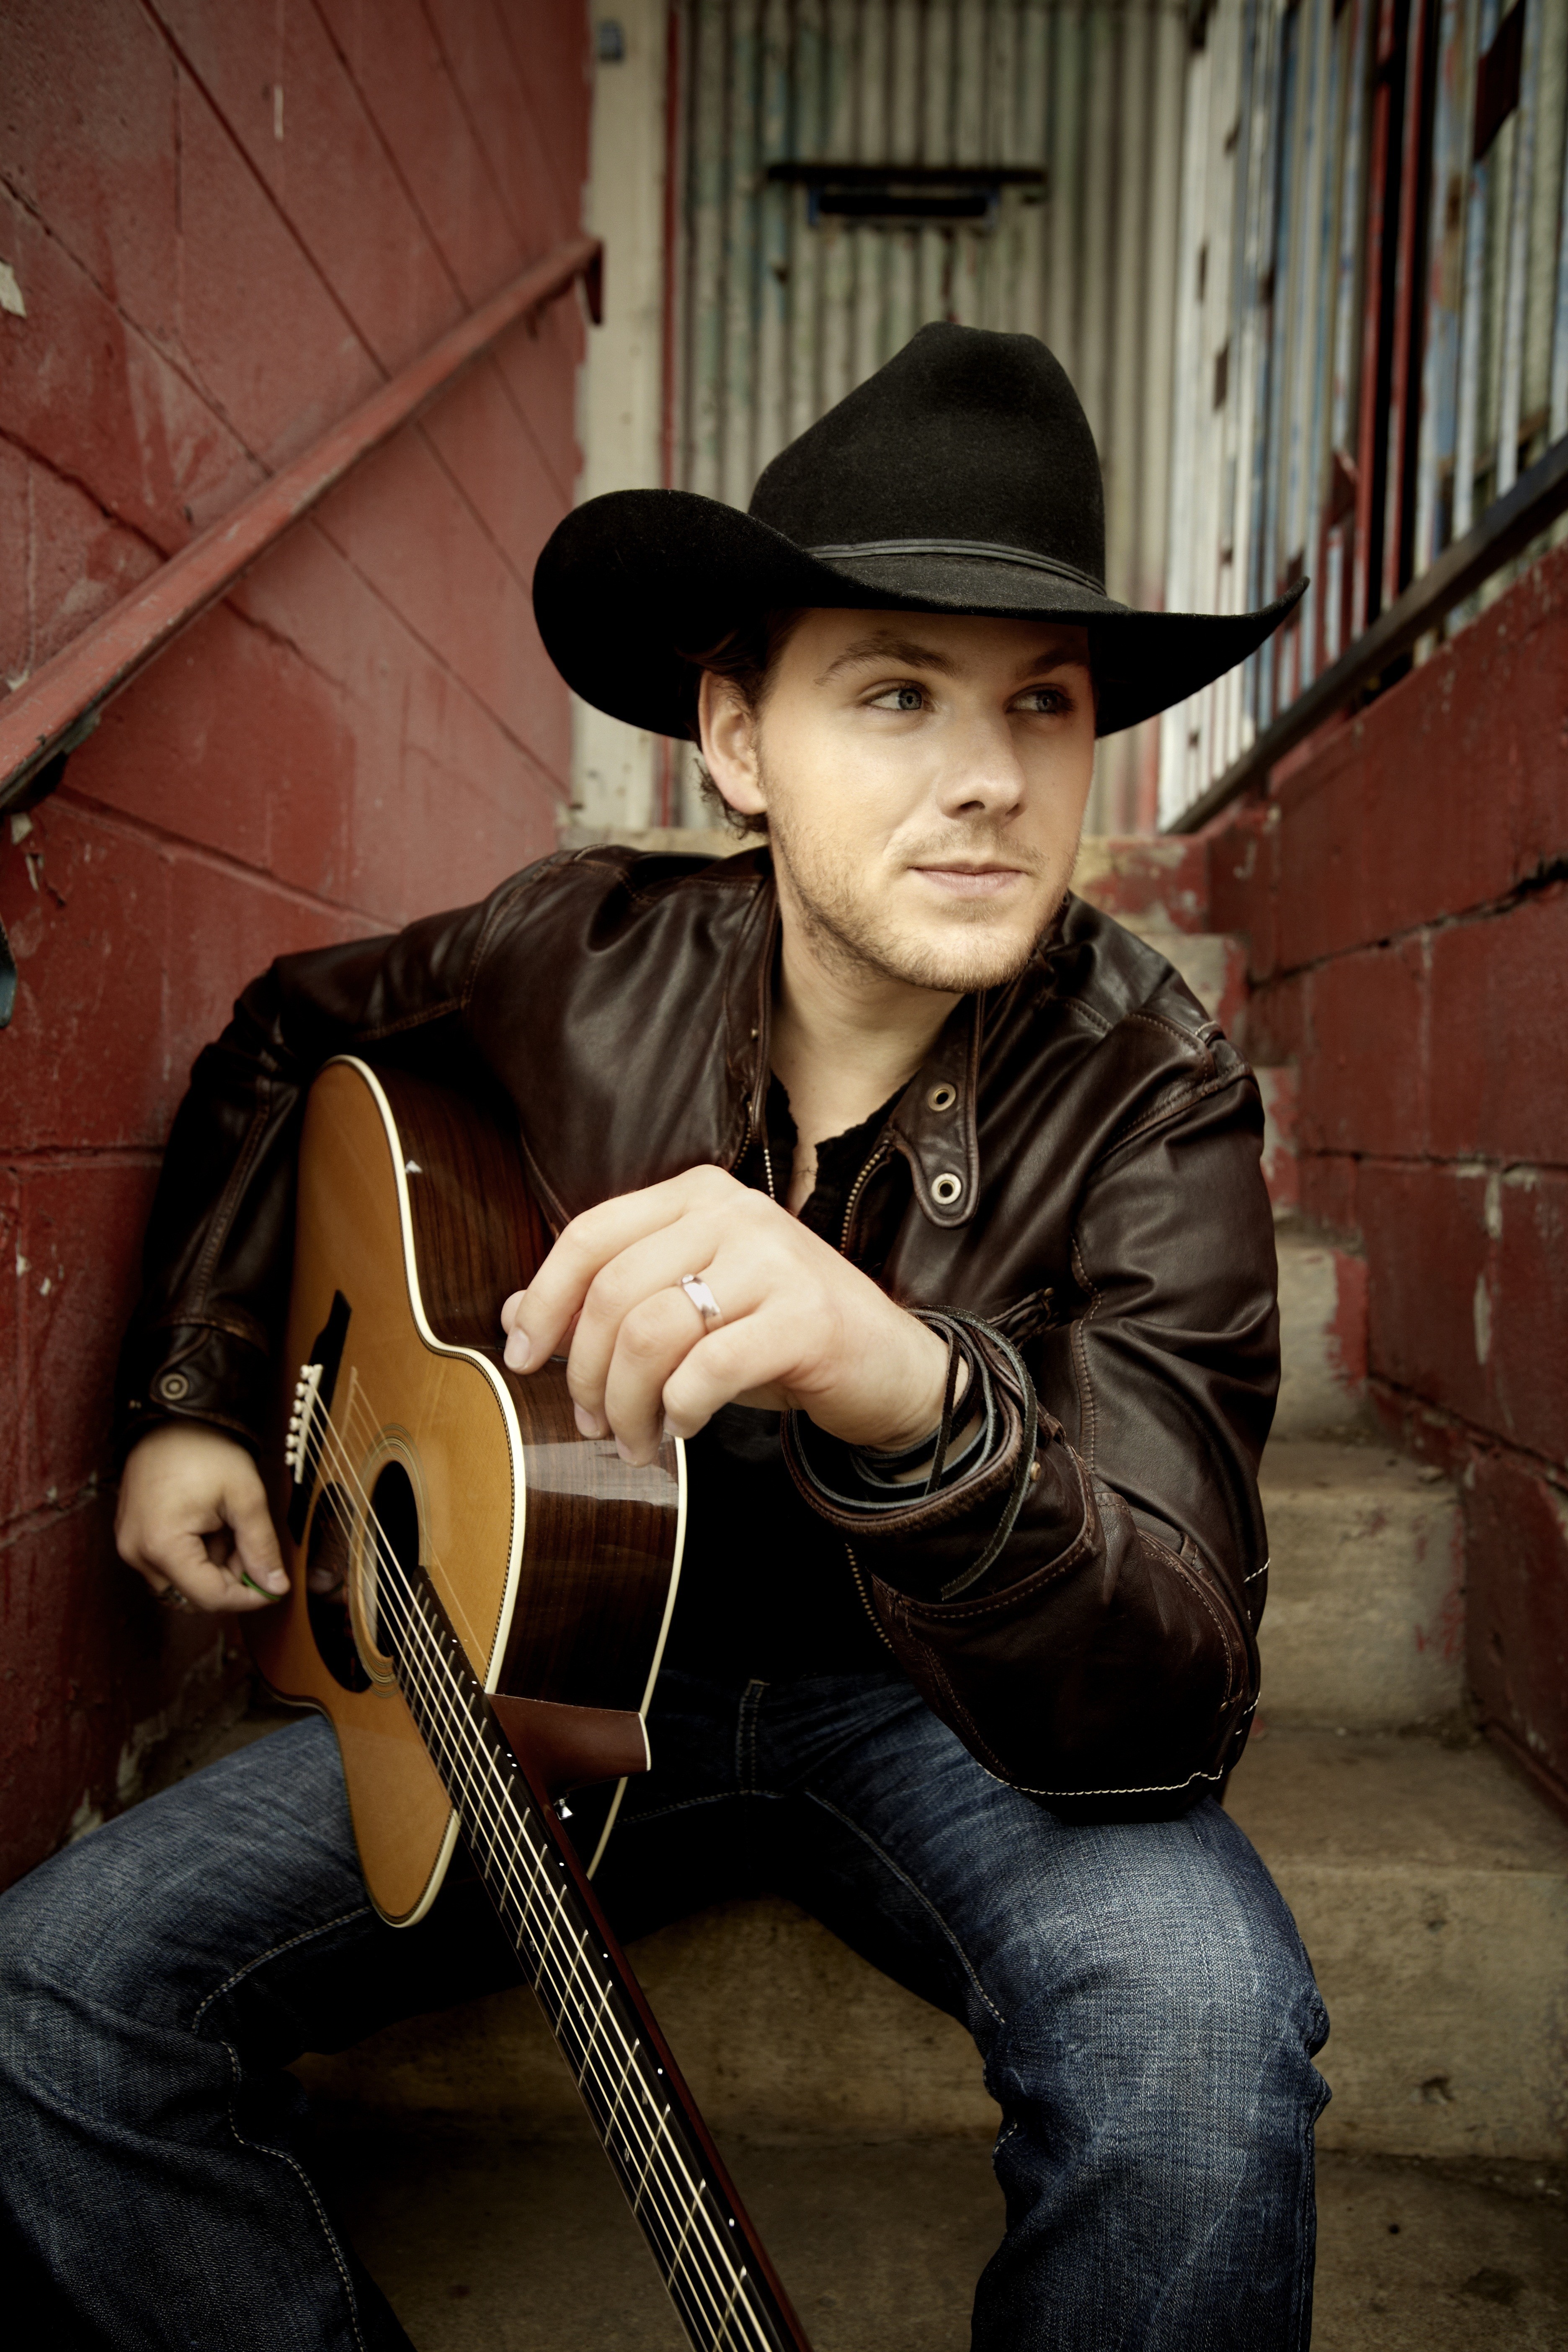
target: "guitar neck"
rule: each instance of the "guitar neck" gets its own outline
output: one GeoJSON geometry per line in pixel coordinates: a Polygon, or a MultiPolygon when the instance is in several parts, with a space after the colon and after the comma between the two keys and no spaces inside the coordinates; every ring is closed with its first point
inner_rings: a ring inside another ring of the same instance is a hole
{"type": "Polygon", "coordinates": [[[398,1684],[465,1829],[470,1851],[570,2069],[587,2111],[692,2345],[706,2352],[808,2352],[810,2348],[555,1812],[505,1736],[427,1578],[380,1594],[380,1629],[395,1664],[398,1684]]]}

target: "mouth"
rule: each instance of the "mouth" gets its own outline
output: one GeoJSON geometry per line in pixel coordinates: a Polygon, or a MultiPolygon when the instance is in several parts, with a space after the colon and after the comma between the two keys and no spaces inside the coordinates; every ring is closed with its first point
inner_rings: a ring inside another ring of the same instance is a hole
{"type": "Polygon", "coordinates": [[[951,862],[932,863],[918,865],[910,869],[945,895],[963,898],[996,898],[1027,878],[1023,868],[1006,865],[951,862]]]}

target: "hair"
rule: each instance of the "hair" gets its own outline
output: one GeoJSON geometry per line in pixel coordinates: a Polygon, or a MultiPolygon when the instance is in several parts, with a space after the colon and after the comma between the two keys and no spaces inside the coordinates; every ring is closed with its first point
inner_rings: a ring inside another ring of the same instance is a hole
{"type": "MultiPolygon", "coordinates": [[[[753,615],[700,652],[678,649],[697,673],[710,672],[731,686],[753,719],[761,715],[775,681],[779,661],[806,607],[771,609],[753,615]]],[[[765,836],[769,830],[766,814],[738,812],[726,801],[700,757],[696,765],[703,800],[724,825],[740,836],[765,836]]],[[[689,732],[694,741],[700,741],[700,731],[694,706],[689,732]]]]}

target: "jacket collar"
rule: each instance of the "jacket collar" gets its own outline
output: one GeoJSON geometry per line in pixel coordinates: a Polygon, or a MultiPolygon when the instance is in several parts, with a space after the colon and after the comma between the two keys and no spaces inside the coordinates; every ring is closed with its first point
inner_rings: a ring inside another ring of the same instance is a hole
{"type": "MultiPolygon", "coordinates": [[[[893,1110],[889,1125],[894,1142],[909,1162],[917,1200],[931,1223],[945,1230],[961,1226],[972,1217],[980,1190],[976,1105],[985,999],[976,993],[960,1000],[893,1110]]],[[[766,1100],[771,1073],[771,1026],[781,929],[777,892],[770,857],[764,853],[758,858],[761,884],[755,914],[741,929],[726,993],[727,1006],[745,1009],[744,1058],[746,1117],[728,1165],[737,1165],[750,1136],[766,1132],[766,1100]]],[[[731,1015],[732,1033],[743,1024],[731,1015]]]]}

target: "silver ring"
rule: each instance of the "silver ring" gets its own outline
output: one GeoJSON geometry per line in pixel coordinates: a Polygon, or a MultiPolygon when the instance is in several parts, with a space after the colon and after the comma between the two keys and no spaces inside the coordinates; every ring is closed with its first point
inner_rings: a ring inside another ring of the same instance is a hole
{"type": "Polygon", "coordinates": [[[723,1321],[722,1312],[708,1284],[698,1276],[687,1275],[679,1278],[679,1286],[700,1315],[705,1328],[711,1330],[723,1321]]]}

